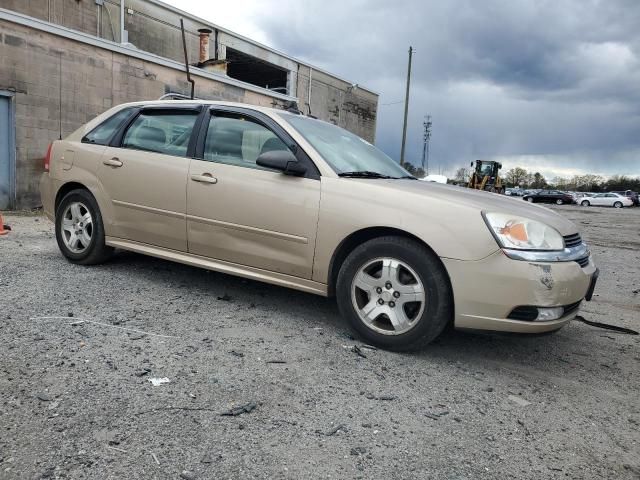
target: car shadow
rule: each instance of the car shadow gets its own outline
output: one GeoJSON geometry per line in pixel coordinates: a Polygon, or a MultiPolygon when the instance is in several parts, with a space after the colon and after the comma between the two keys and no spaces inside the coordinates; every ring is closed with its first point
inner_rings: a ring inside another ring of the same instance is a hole
{"type": "MultiPolygon", "coordinates": [[[[279,311],[291,313],[296,322],[302,322],[327,329],[329,333],[357,344],[363,342],[355,337],[341,318],[335,300],[308,293],[169,261],[127,251],[118,251],[111,261],[103,266],[109,270],[138,276],[138,280],[166,287],[168,283],[178,289],[187,288],[196,300],[200,296],[229,297],[238,310],[253,308],[257,305],[267,305],[275,314],[279,311]]],[[[566,363],[564,351],[580,348],[571,344],[571,336],[562,333],[538,335],[521,335],[448,329],[432,343],[415,352],[398,354],[389,351],[389,355],[398,355],[431,362],[456,362],[461,361],[481,364],[509,362],[514,365],[536,365],[544,361],[546,365],[566,363]]]]}

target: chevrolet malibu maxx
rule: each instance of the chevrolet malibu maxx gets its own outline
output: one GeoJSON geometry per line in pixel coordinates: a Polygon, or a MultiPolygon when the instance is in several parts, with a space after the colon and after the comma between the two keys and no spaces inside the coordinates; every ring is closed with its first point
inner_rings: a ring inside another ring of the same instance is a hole
{"type": "Polygon", "coordinates": [[[55,224],[56,240],[63,255],[74,264],[91,265],[106,261],[117,248],[335,298],[345,321],[367,342],[395,350],[415,349],[435,339],[449,325],[465,329],[526,333],[556,331],[575,317],[582,301],[591,299],[598,272],[575,225],[553,211],[493,194],[419,181],[367,141],[334,125],[292,112],[232,103],[185,100],[133,103],[116,106],[49,147],[40,186],[45,213],[55,224]]]}

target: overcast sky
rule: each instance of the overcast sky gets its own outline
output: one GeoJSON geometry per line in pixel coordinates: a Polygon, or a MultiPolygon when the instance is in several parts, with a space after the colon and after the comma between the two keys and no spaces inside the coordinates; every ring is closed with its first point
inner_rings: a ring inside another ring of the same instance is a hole
{"type": "Polygon", "coordinates": [[[479,158],[501,160],[506,169],[517,165],[550,177],[583,173],[640,175],[640,0],[439,0],[304,0],[250,0],[234,1],[168,0],[168,3],[379,92],[377,145],[393,158],[399,158],[402,127],[403,103],[406,73],[408,46],[414,46],[414,55],[406,158],[419,166],[422,152],[422,121],[425,114],[432,114],[431,173],[437,173],[438,167],[452,176],[455,169],[479,158]]]}

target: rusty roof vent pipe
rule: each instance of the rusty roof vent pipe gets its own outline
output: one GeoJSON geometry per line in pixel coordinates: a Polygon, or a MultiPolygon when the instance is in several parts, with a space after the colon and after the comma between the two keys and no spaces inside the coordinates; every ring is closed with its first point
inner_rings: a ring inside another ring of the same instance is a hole
{"type": "Polygon", "coordinates": [[[202,64],[206,61],[210,59],[209,41],[212,30],[206,28],[202,28],[198,30],[199,34],[199,63],[202,64]]]}

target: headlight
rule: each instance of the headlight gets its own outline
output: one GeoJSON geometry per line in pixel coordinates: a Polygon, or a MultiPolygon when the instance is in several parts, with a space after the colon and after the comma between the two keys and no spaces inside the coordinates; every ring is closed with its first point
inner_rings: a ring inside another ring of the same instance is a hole
{"type": "Polygon", "coordinates": [[[521,217],[502,213],[483,213],[487,225],[501,247],[506,249],[527,250],[550,251],[560,251],[564,250],[564,240],[560,233],[552,227],[536,221],[521,217]]]}

